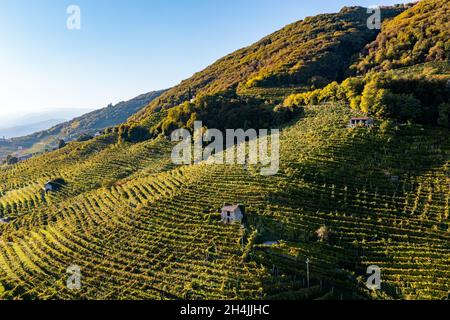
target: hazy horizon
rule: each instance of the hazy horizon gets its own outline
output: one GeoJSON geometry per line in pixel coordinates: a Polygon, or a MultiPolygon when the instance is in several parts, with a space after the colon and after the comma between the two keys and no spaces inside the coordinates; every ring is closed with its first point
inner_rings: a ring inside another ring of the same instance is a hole
{"type": "Polygon", "coordinates": [[[6,114],[0,118],[0,138],[11,138],[20,137],[51,128],[56,125],[73,119],[87,113],[94,111],[94,109],[86,108],[60,108],[56,109],[44,109],[28,113],[24,111],[6,114]]]}

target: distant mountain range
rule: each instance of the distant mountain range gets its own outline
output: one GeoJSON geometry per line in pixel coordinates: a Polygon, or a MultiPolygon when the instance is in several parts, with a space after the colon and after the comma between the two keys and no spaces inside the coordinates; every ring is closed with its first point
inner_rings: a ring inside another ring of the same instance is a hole
{"type": "Polygon", "coordinates": [[[48,128],[68,120],[67,119],[59,118],[57,119],[51,119],[39,122],[4,128],[0,128],[0,137],[7,138],[17,137],[22,136],[28,135],[38,131],[44,130],[48,128]]]}
{"type": "MultiPolygon", "coordinates": [[[[35,114],[27,118],[23,117],[23,125],[2,129],[0,127],[0,158],[4,158],[9,154],[14,153],[18,155],[23,155],[31,153],[39,152],[56,147],[60,139],[67,141],[75,140],[82,135],[92,135],[101,130],[125,122],[129,117],[137,112],[163,93],[165,90],[155,91],[140,95],[130,100],[121,102],[115,105],[110,105],[105,108],[93,111],[77,117],[69,121],[65,119],[57,118],[34,123],[29,121],[45,117],[41,114],[35,114]],[[3,140],[3,135],[7,138],[3,140]],[[15,138],[7,139],[12,136],[15,138]]],[[[61,112],[56,113],[58,116],[61,112]]]]}
{"type": "Polygon", "coordinates": [[[68,121],[74,118],[95,110],[94,108],[56,108],[58,109],[45,110],[38,112],[31,112],[19,114],[15,113],[10,113],[1,117],[0,118],[0,137],[13,138],[28,135],[38,131],[44,130],[63,122],[68,121]]]}

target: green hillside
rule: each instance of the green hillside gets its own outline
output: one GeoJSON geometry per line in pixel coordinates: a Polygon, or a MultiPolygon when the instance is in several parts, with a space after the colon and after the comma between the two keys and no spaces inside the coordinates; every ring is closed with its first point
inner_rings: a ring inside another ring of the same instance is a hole
{"type": "MultiPolygon", "coordinates": [[[[0,299],[404,299],[445,299],[450,294],[450,147],[448,82],[450,73],[448,61],[434,61],[381,72],[375,69],[358,77],[346,78],[363,47],[376,38],[376,32],[366,28],[366,8],[345,8],[338,14],[319,15],[291,25],[251,46],[233,53],[163,94],[125,123],[87,141],[70,143],[61,149],[40,155],[20,163],[0,166],[0,299]],[[170,160],[174,145],[167,137],[175,127],[191,129],[194,120],[202,120],[206,127],[224,129],[234,127],[281,128],[280,171],[273,176],[260,175],[261,165],[221,165],[204,163],[177,166],[170,160]],[[224,224],[218,211],[225,203],[244,204],[247,216],[243,224],[224,224]],[[381,267],[382,291],[368,291],[366,268],[372,265],[381,267]],[[81,267],[81,290],[69,290],[67,268],[73,265],[81,267]],[[368,115],[374,119],[373,127],[348,128],[349,119],[368,115]],[[45,193],[44,188],[47,181],[60,181],[59,189],[45,193]],[[309,264],[310,282],[308,286],[306,260],[309,264]]],[[[385,13],[419,16],[429,10],[416,10],[429,0],[410,8],[401,6],[386,8],[385,13]]]]}
{"type": "Polygon", "coordinates": [[[58,146],[58,140],[63,139],[66,141],[72,141],[77,139],[83,135],[93,135],[99,131],[109,127],[113,127],[126,121],[132,115],[139,111],[154,99],[160,96],[165,91],[154,91],[137,97],[128,101],[121,102],[86,114],[64,123],[59,124],[47,130],[42,131],[26,136],[13,138],[10,140],[4,140],[0,141],[0,159],[18,150],[19,145],[22,149],[18,154],[27,155],[25,154],[40,152],[51,149],[58,146]]]}

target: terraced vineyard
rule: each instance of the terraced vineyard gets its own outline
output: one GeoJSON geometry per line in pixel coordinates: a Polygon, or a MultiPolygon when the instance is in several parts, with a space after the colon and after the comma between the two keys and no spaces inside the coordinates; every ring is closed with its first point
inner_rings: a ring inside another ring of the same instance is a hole
{"type": "Polygon", "coordinates": [[[2,170],[0,187],[2,215],[16,218],[12,222],[0,225],[0,298],[129,299],[255,299],[259,298],[336,299],[376,297],[364,287],[367,266],[375,264],[382,269],[382,290],[377,297],[416,299],[440,299],[448,296],[450,289],[449,199],[450,195],[450,136],[448,130],[406,126],[391,134],[383,134],[377,129],[346,129],[346,123],[355,113],[346,106],[323,105],[307,108],[305,116],[283,129],[281,137],[281,166],[278,175],[266,177],[259,175],[259,166],[223,165],[199,165],[176,167],[170,161],[171,144],[164,137],[136,144],[117,145],[115,136],[105,136],[84,144],[72,144],[63,149],[2,170]],[[224,202],[245,204],[247,213],[246,226],[222,224],[217,211],[224,202]],[[70,290],[66,287],[67,267],[78,264],[82,273],[82,290],[70,290]],[[41,195],[44,181],[61,176],[67,183],[59,192],[41,195]],[[319,242],[314,234],[323,224],[332,229],[329,242],[319,242]],[[305,262],[309,257],[311,281],[308,289],[305,262]],[[278,241],[268,246],[265,241],[278,241]]]}

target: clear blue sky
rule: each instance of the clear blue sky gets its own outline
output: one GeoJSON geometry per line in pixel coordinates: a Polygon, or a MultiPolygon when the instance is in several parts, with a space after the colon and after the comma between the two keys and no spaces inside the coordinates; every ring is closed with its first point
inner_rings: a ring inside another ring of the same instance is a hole
{"type": "Polygon", "coordinates": [[[84,0],[0,0],[0,116],[4,117],[13,113],[55,108],[99,108],[153,90],[166,88],[177,84],[221,57],[237,49],[250,44],[290,23],[318,13],[335,12],[345,5],[360,5],[365,6],[397,3],[402,1],[381,0],[377,2],[361,0],[342,0],[336,1],[312,0],[84,0]],[[70,31],[66,28],[67,8],[71,3],[81,7],[81,30],[70,31]]]}

